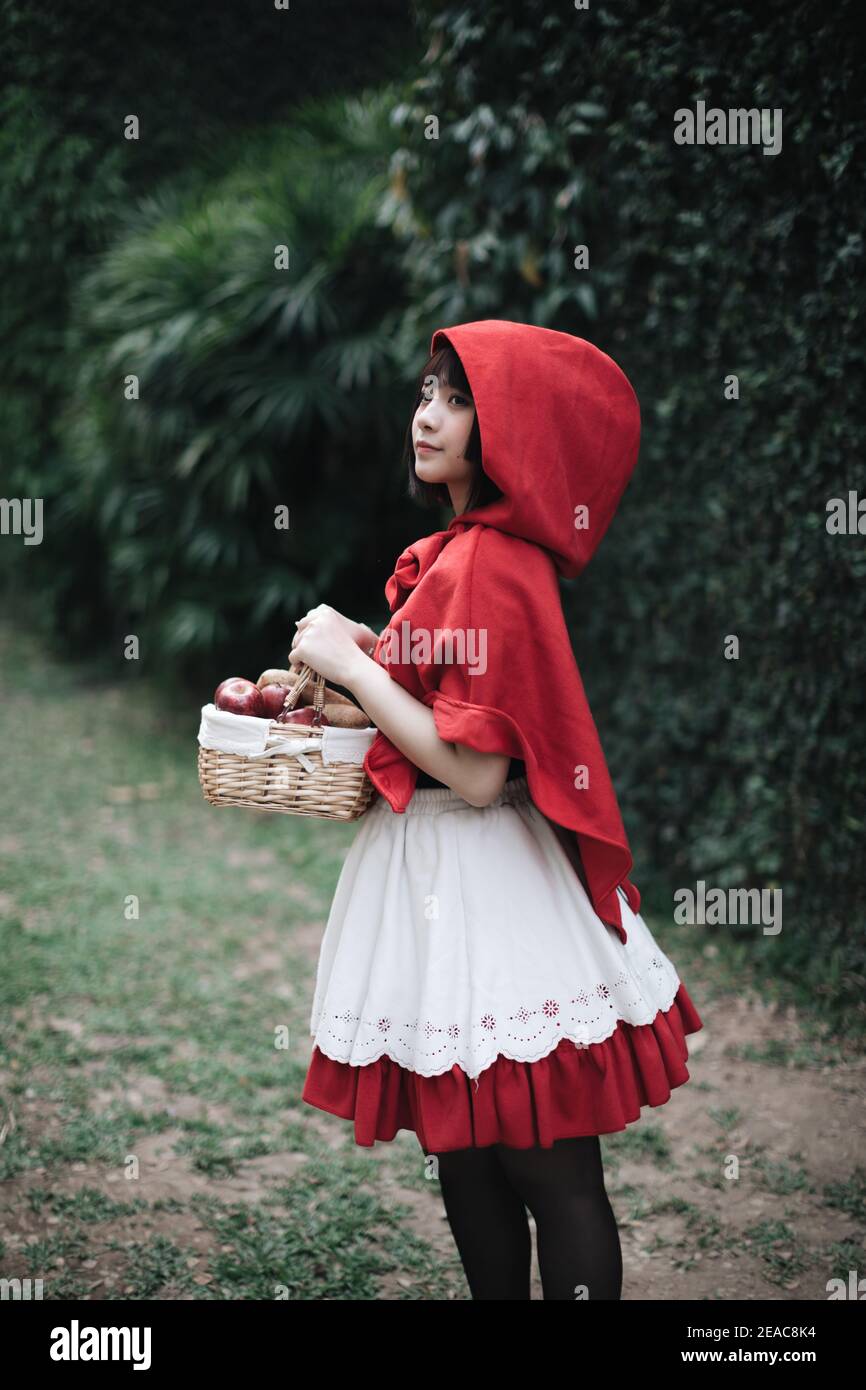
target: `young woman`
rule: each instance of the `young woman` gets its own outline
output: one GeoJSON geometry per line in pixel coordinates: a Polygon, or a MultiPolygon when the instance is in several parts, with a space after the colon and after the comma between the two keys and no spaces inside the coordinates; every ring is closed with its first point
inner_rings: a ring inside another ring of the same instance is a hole
{"type": "Polygon", "coordinates": [[[585,341],[557,331],[490,319],[436,332],[421,376],[405,449],[411,493],[427,502],[450,501],[455,515],[448,527],[407,547],[386,587],[392,619],[379,636],[322,604],[299,620],[291,656],[352,692],[379,731],[364,764],[378,791],[343,864],[321,948],[311,1022],[314,1047],[302,1099],[354,1122],[355,1141],[366,1146],[413,1129],[436,1177],[473,1299],[527,1299],[530,1285],[529,1209],[535,1220],[544,1299],[619,1299],[622,1282],[621,1242],[604,1183],[599,1134],[622,1130],[688,1079],[686,1035],[703,1027],[685,987],[639,914],[640,894],[628,878],[633,859],[561,611],[558,580],[581,572],[606,531],[638,456],[639,408],[631,387],[613,360],[585,341]]]}

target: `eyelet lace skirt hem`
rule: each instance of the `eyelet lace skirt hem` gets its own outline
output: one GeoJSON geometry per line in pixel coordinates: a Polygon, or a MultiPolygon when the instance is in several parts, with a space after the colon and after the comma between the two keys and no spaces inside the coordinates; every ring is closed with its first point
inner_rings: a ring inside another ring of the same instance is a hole
{"type": "Polygon", "coordinates": [[[618,1132],[640,1117],[641,1106],[658,1107],[670,1099],[672,1090],[689,1080],[687,1034],[698,1032],[704,1025],[682,982],[669,1009],[659,1012],[651,1023],[639,1026],[622,1020],[605,1041],[581,1049],[567,1038],[540,1060],[522,1063],[500,1055],[474,1082],[458,1064],[440,1075],[424,1076],[408,1070],[385,1055],[370,1064],[358,1066],[330,1059],[315,1046],[302,1093],[303,1102],[353,1122],[355,1143],[366,1148],[378,1141],[392,1141],[399,1130],[413,1131],[426,1154],[501,1143],[513,1148],[550,1147],[559,1139],[618,1132]]]}

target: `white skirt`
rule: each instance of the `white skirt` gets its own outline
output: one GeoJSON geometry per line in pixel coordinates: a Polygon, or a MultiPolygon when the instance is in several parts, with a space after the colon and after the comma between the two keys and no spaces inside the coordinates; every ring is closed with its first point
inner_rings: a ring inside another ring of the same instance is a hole
{"type": "Polygon", "coordinates": [[[547,1056],[566,1038],[582,1049],[610,1038],[621,1022],[645,1026],[670,1009],[681,984],[675,968],[619,890],[627,942],[599,918],[557,835],[530,798],[527,779],[511,780],[491,804],[477,809],[446,787],[416,790],[404,814],[394,813],[384,798],[377,799],[364,815],[342,867],[321,946],[310,1026],[315,1045],[328,1058],[360,1068],[384,1056],[422,1077],[440,1076],[456,1064],[475,1079],[500,1056],[527,1063],[547,1056]]]}

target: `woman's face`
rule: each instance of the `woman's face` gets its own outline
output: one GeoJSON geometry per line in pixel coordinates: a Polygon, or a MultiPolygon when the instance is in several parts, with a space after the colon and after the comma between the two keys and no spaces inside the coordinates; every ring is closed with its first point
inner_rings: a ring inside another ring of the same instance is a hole
{"type": "Polygon", "coordinates": [[[434,374],[425,379],[421,400],[413,418],[412,429],[416,475],[420,481],[431,484],[443,484],[448,487],[455,513],[461,512],[468,497],[474,466],[464,455],[475,418],[475,407],[470,395],[439,381],[434,374]]]}

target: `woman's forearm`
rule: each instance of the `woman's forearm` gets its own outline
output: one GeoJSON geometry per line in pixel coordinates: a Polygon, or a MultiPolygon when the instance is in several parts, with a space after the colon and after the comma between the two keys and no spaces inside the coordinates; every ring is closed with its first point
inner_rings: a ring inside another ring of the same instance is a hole
{"type": "Polygon", "coordinates": [[[371,650],[375,645],[378,640],[378,634],[367,625],[362,623],[356,623],[355,642],[359,646],[368,654],[372,654],[371,650]]]}
{"type": "Polygon", "coordinates": [[[482,753],[441,739],[436,730],[433,710],[416,699],[388,674],[387,670],[377,662],[360,654],[345,686],[353,693],[373,724],[412,762],[432,777],[448,786],[472,805],[483,806],[498,793],[504,783],[509,759],[503,755],[482,753]]]}

